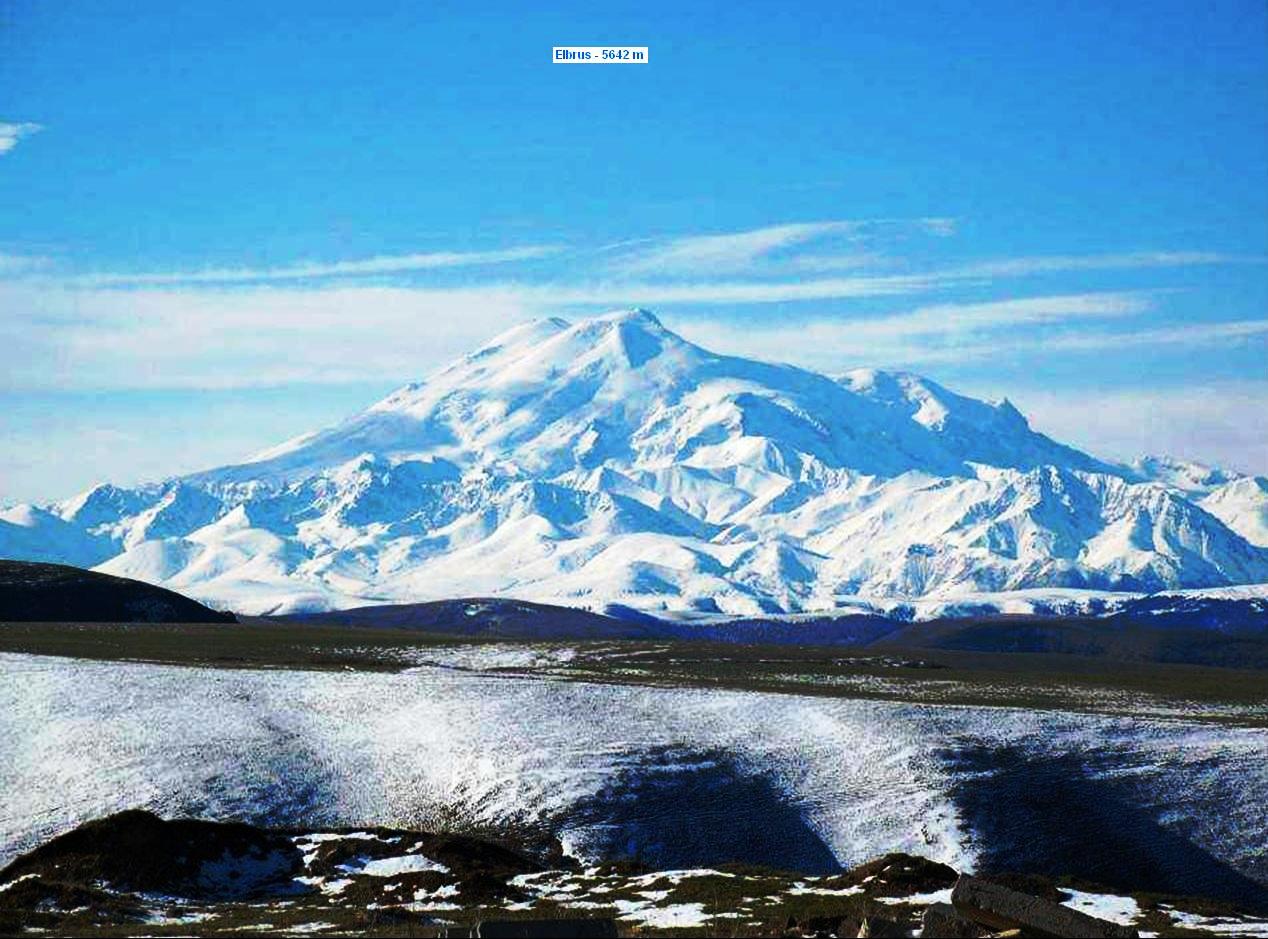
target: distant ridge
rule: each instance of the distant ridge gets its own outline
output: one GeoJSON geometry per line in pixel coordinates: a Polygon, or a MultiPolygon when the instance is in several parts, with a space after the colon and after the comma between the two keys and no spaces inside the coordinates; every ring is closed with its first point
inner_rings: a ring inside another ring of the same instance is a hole
{"type": "Polygon", "coordinates": [[[0,622],[165,623],[231,623],[237,621],[233,615],[216,611],[171,591],[126,578],[116,577],[63,565],[0,560],[0,622]]]}
{"type": "Polygon", "coordinates": [[[657,618],[633,610],[614,608],[604,615],[564,607],[493,598],[472,598],[414,604],[380,605],[322,613],[300,613],[266,619],[307,625],[411,630],[468,637],[531,641],[620,639],[654,641],[696,641],[734,644],[832,646],[885,652],[921,649],[991,653],[1054,653],[1142,662],[1168,662],[1268,669],[1268,596],[1202,597],[1159,594],[1130,601],[1116,611],[1099,616],[1044,613],[958,615],[913,622],[874,613],[690,619],[684,621],[657,618]]]}
{"type": "Polygon", "coordinates": [[[498,598],[469,598],[411,604],[379,605],[321,613],[302,613],[272,618],[309,624],[417,630],[486,638],[529,639],[635,639],[656,637],[657,630],[646,621],[622,619],[578,609],[498,598]]]}

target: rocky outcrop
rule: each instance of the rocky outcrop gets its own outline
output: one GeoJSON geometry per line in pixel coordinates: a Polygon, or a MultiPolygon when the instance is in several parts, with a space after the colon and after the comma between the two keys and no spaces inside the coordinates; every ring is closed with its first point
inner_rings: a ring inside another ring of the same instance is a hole
{"type": "Polygon", "coordinates": [[[1152,896],[1135,898],[1077,890],[1040,877],[976,878],[922,858],[895,853],[838,873],[819,877],[740,865],[720,869],[650,870],[627,862],[583,867],[547,846],[403,829],[288,830],[188,819],[165,820],[146,811],[128,811],[81,825],[19,858],[0,872],[0,936],[40,931],[64,935],[240,935],[244,932],[478,936],[643,936],[694,930],[699,934],[808,937],[861,936],[979,937],[992,935],[1116,937],[1137,936],[1137,927],[1167,934],[1180,927],[1195,935],[1262,931],[1268,923],[1210,902],[1152,896]]]}
{"type": "Polygon", "coordinates": [[[952,906],[960,918],[998,932],[1020,930],[1023,934],[1064,939],[1132,939],[1139,935],[1136,929],[1099,919],[1057,903],[978,878],[962,874],[952,891],[952,906]]]}

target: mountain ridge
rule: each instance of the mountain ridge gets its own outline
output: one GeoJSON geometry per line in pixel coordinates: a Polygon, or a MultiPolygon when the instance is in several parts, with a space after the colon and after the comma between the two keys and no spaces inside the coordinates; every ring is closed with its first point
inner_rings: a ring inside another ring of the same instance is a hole
{"type": "Polygon", "coordinates": [[[294,438],[249,460],[131,489],[105,485],[44,508],[18,507],[0,515],[0,555],[42,552],[41,560],[68,560],[161,585],[251,614],[466,596],[500,596],[601,609],[610,604],[654,611],[749,615],[837,609],[861,598],[933,598],[1042,588],[1142,592],[1268,582],[1268,481],[1168,459],[1111,464],[1038,433],[1009,401],[979,402],[912,373],[857,368],[835,378],[795,367],[717,354],[683,339],[643,309],[569,322],[555,317],[515,327],[420,382],[410,383],[339,424],[294,438]]]}

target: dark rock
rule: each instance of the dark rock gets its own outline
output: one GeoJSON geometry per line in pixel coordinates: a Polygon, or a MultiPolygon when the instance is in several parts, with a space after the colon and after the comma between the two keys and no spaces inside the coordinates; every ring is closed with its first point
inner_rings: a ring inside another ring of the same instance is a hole
{"type": "Polygon", "coordinates": [[[861,926],[860,920],[854,917],[838,915],[822,915],[798,919],[794,917],[789,918],[786,931],[788,935],[805,937],[832,936],[856,936],[861,926]]]}
{"type": "Polygon", "coordinates": [[[875,859],[850,870],[847,875],[850,884],[864,885],[869,896],[906,896],[919,893],[930,893],[953,886],[959,874],[951,867],[925,858],[899,853],[893,853],[875,859]]]}
{"type": "Polygon", "coordinates": [[[481,922],[471,933],[480,939],[566,939],[614,939],[617,935],[616,922],[611,919],[577,919],[510,920],[481,922]]]}
{"type": "Polygon", "coordinates": [[[130,810],[86,823],[18,858],[0,873],[0,881],[10,881],[31,873],[51,882],[68,885],[106,884],[115,889],[198,899],[219,899],[256,896],[293,889],[292,878],[303,870],[302,855],[286,834],[241,824],[187,820],[164,820],[146,811],[130,810]]]}
{"type": "Polygon", "coordinates": [[[923,939],[977,939],[988,934],[986,930],[977,924],[958,915],[954,907],[944,903],[934,903],[925,909],[922,920],[922,926],[919,936],[923,939]]]}
{"type": "Polygon", "coordinates": [[[1036,874],[1012,872],[1002,872],[981,875],[981,879],[1028,895],[1060,903],[1068,896],[1057,887],[1051,878],[1036,874]]]}
{"type": "Polygon", "coordinates": [[[1095,918],[1053,902],[1016,891],[1000,885],[962,874],[953,889],[952,902],[957,913],[994,931],[1021,929],[1025,934],[1047,937],[1079,939],[1113,939],[1139,936],[1135,929],[1095,918]]]}
{"type": "Polygon", "coordinates": [[[863,921],[856,934],[859,939],[896,939],[909,936],[909,930],[897,922],[876,916],[868,916],[863,921]]]}
{"type": "MultiPolygon", "coordinates": [[[[146,909],[124,897],[120,897],[95,887],[51,881],[37,875],[10,882],[0,894],[0,911],[57,911],[84,910],[119,921],[134,921],[146,917],[146,909]]],[[[0,935],[8,935],[8,931],[0,930],[0,935]]]]}

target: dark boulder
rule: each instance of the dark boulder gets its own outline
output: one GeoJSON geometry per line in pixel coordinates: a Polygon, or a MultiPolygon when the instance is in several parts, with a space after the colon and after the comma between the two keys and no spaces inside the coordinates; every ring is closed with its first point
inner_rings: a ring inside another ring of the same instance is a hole
{"type": "Polygon", "coordinates": [[[1024,935],[1078,939],[1118,939],[1122,937],[1138,937],[1138,932],[1134,928],[1105,921],[1068,908],[1059,904],[971,876],[961,875],[953,889],[952,902],[957,914],[995,931],[1020,929],[1024,935]]]}
{"type": "Polygon", "coordinates": [[[960,916],[952,905],[943,903],[933,903],[923,913],[920,935],[921,939],[977,939],[988,935],[987,930],[979,925],[960,916]]]}

